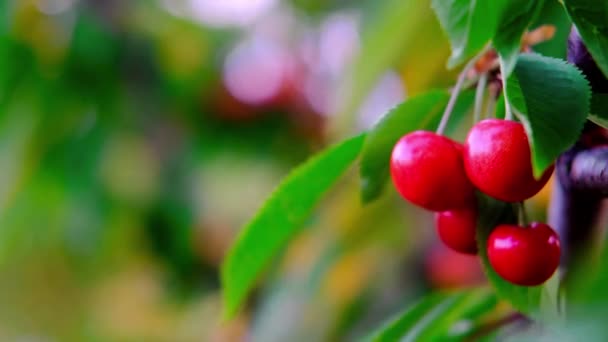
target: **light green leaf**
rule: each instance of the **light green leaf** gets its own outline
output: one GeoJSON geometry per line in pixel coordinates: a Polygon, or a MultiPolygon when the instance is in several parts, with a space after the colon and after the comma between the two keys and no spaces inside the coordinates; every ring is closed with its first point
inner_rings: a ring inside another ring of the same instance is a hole
{"type": "Polygon", "coordinates": [[[382,327],[376,332],[373,335],[369,340],[380,342],[381,341],[394,341],[398,340],[409,331],[413,329],[416,323],[435,308],[455,300],[459,296],[463,296],[463,293],[458,293],[451,296],[445,293],[432,293],[411,307],[407,309],[382,327]]]}
{"type": "Polygon", "coordinates": [[[588,114],[591,92],[587,81],[576,67],[561,60],[534,54],[521,54],[511,76],[507,79],[506,92],[508,100],[518,118],[524,126],[531,145],[533,170],[536,177],[540,177],[544,171],[550,166],[561,153],[575,143],[582,129],[588,114]]]}
{"type": "Polygon", "coordinates": [[[488,259],[487,248],[487,241],[490,234],[495,227],[503,223],[516,223],[516,215],[512,204],[502,202],[480,194],[478,198],[479,211],[480,215],[478,219],[477,235],[477,239],[479,254],[483,267],[485,273],[491,285],[494,287],[499,298],[507,301],[516,309],[526,314],[538,312],[540,304],[542,286],[532,287],[526,287],[515,285],[505,280],[494,271],[488,259]]]}
{"type": "Polygon", "coordinates": [[[317,203],[327,191],[338,179],[358,156],[364,141],[364,135],[360,135],[345,141],[326,150],[295,169],[291,174],[287,176],[265,202],[249,223],[243,228],[234,244],[229,251],[222,267],[222,279],[224,306],[224,316],[229,318],[235,314],[240,307],[259,276],[269,264],[301,229],[317,203]]]}
{"type": "Polygon", "coordinates": [[[503,61],[502,65],[503,69],[501,70],[503,77],[508,77],[511,73],[517,60],[521,45],[521,39],[523,34],[534,17],[542,7],[543,0],[512,0],[506,2],[500,12],[498,27],[494,36],[493,41],[495,47],[500,57],[503,61]]]}
{"type": "MultiPolygon", "coordinates": [[[[390,156],[394,145],[403,135],[416,130],[435,130],[449,98],[449,94],[445,91],[435,90],[411,98],[392,109],[381,119],[367,135],[362,152],[360,170],[362,182],[362,199],[366,203],[376,199],[381,193],[385,184],[389,178],[389,170],[390,156]]],[[[460,94],[452,113],[450,122],[452,125],[460,120],[471,107],[474,99],[474,92],[467,91],[460,94]]]]}
{"type": "Polygon", "coordinates": [[[565,0],[564,4],[569,15],[576,26],[580,34],[585,45],[600,69],[608,78],[608,2],[604,1],[590,0],[565,0]]]}
{"type": "Polygon", "coordinates": [[[538,15],[530,26],[530,31],[542,25],[552,25],[556,30],[553,38],[534,45],[534,51],[545,56],[565,59],[567,54],[567,42],[568,36],[571,30],[572,23],[561,3],[557,1],[551,1],[545,0],[543,6],[538,15]]]}
{"type": "Polygon", "coordinates": [[[602,251],[598,252],[591,247],[594,253],[590,253],[585,259],[576,264],[577,268],[570,270],[568,289],[568,294],[569,298],[573,303],[582,304],[596,304],[604,307],[608,302],[608,293],[606,290],[606,284],[608,284],[608,245],[605,240],[603,245],[599,245],[602,251]]]}
{"type": "Polygon", "coordinates": [[[605,288],[608,283],[608,246],[605,239],[603,244],[593,244],[587,249],[585,257],[576,262],[567,272],[564,285],[567,292],[568,305],[567,320],[548,321],[545,325],[549,325],[553,334],[548,336],[546,340],[559,340],[567,336],[574,341],[577,337],[584,336],[584,341],[608,341],[608,327],[604,319],[608,314],[608,293],[605,288]]]}
{"type": "Polygon", "coordinates": [[[413,306],[409,308],[375,332],[369,340],[377,342],[391,341],[433,341],[448,337],[454,324],[462,320],[470,320],[481,316],[493,310],[497,303],[495,295],[486,289],[477,289],[449,294],[443,293],[432,293],[413,306]]]}
{"type": "Polygon", "coordinates": [[[432,6],[436,13],[440,23],[448,37],[452,48],[452,53],[448,61],[448,68],[452,68],[460,64],[480,52],[493,36],[495,32],[502,1],[451,0],[432,0],[432,6]]]}

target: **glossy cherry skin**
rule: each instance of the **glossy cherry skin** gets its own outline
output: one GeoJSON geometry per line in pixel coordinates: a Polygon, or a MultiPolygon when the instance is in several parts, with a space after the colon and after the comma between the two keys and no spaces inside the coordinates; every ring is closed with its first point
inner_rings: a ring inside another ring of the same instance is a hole
{"type": "Polygon", "coordinates": [[[477,211],[475,208],[465,208],[467,209],[453,210],[435,213],[435,223],[438,235],[442,242],[447,246],[455,251],[466,254],[471,254],[473,255],[477,253],[476,233],[477,211]]]}
{"type": "Polygon", "coordinates": [[[468,179],[464,170],[461,145],[446,137],[427,131],[416,131],[402,137],[393,148],[390,164],[390,169],[394,185],[402,196],[412,203],[429,210],[440,211],[466,207],[474,200],[474,188],[468,179]]]}
{"type": "Polygon", "coordinates": [[[559,265],[561,249],[559,239],[555,231],[546,224],[534,222],[528,228],[515,225],[501,225],[495,228],[488,238],[487,249],[489,261],[494,270],[504,279],[515,284],[525,286],[534,286],[542,284],[550,278],[559,265]]]}
{"type": "Polygon", "coordinates": [[[465,143],[463,156],[466,173],[473,184],[483,192],[495,198],[509,202],[519,202],[531,197],[540,191],[549,179],[553,170],[553,165],[545,171],[540,179],[535,179],[533,175],[530,146],[523,125],[515,121],[494,119],[487,119],[481,121],[471,128],[465,143]]]}

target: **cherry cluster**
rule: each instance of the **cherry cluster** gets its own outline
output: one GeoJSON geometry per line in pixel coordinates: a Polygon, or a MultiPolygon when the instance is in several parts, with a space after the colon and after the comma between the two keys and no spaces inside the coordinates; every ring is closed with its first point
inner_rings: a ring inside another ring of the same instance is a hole
{"type": "MultiPolygon", "coordinates": [[[[435,212],[435,222],[439,237],[447,246],[461,253],[477,254],[476,232],[478,217],[478,209],[475,193],[476,189],[494,198],[507,202],[521,202],[537,194],[548,181],[553,170],[551,165],[538,180],[533,175],[530,146],[523,125],[517,121],[496,119],[484,119],[472,127],[463,145],[445,136],[430,131],[416,131],[402,137],[395,145],[391,156],[390,169],[394,184],[401,195],[407,200],[421,207],[435,212]]],[[[491,265],[498,274],[506,280],[519,285],[534,286],[545,282],[557,269],[560,258],[560,243],[556,232],[544,223],[534,222],[528,225],[501,224],[494,228],[487,241],[487,254],[491,265]]]]}

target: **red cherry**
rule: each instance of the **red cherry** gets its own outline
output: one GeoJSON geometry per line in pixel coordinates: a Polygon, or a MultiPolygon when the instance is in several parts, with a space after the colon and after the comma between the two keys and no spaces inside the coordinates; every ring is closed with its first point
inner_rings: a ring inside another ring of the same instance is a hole
{"type": "Polygon", "coordinates": [[[560,260],[560,243],[556,232],[546,224],[534,222],[528,227],[504,224],[495,228],[488,238],[487,250],[489,261],[495,271],[506,280],[518,285],[527,286],[535,286],[543,283],[550,278],[557,268],[560,260]]]}
{"type": "Polygon", "coordinates": [[[435,218],[436,228],[439,236],[445,245],[458,252],[466,254],[477,254],[476,234],[477,212],[474,208],[467,208],[467,209],[439,212],[435,214],[435,218]]]}
{"type": "Polygon", "coordinates": [[[459,144],[446,137],[427,131],[417,131],[406,135],[399,140],[392,151],[390,166],[393,182],[401,195],[407,200],[417,205],[432,211],[441,211],[467,207],[474,199],[474,189],[467,177],[463,167],[462,152],[459,144]]]}
{"type": "Polygon", "coordinates": [[[475,186],[485,193],[495,198],[509,202],[519,202],[531,197],[540,191],[549,179],[553,170],[553,166],[547,169],[539,180],[534,179],[531,162],[531,154],[527,136],[522,124],[514,121],[494,119],[486,119],[473,126],[467,137],[464,147],[464,163],[467,175],[475,186]]]}

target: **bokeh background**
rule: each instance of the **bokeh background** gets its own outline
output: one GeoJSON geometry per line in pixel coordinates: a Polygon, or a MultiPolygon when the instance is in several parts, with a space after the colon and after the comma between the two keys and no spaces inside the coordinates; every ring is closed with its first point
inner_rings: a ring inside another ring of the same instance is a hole
{"type": "MultiPolygon", "coordinates": [[[[450,49],[427,1],[399,0],[335,1],[319,0],[0,0],[0,341],[300,341],[356,339],[430,289],[469,285],[484,282],[477,259],[452,253],[437,243],[430,214],[406,205],[390,188],[381,200],[362,208],[355,167],[325,199],[303,232],[268,272],[246,309],[230,322],[220,322],[221,304],[218,271],[224,254],[240,228],[290,169],[328,144],[369,127],[391,107],[411,96],[432,88],[448,88],[456,75],[444,67],[450,49]]],[[[567,17],[557,2],[550,2],[551,10],[539,23],[553,23],[558,28],[554,39],[534,47],[547,55],[564,57],[567,17]]],[[[543,217],[548,194],[546,189],[528,205],[536,217],[543,217]]],[[[454,135],[460,139],[465,133],[468,121],[454,135]]]]}

